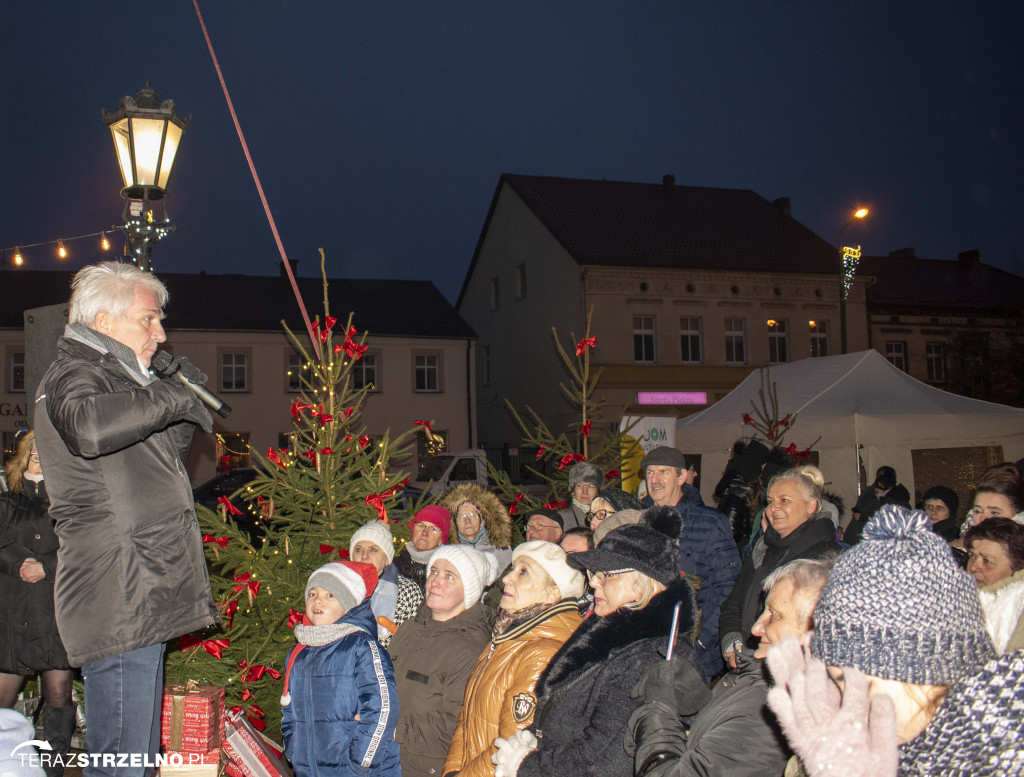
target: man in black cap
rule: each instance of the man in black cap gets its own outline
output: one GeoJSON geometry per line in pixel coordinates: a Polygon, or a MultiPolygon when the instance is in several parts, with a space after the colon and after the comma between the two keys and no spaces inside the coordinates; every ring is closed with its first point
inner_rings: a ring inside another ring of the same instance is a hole
{"type": "Polygon", "coordinates": [[[647,495],[641,503],[647,508],[653,504],[675,507],[683,522],[680,543],[681,572],[699,577],[700,581],[697,603],[701,611],[701,627],[696,648],[708,678],[717,676],[723,669],[722,657],[718,648],[719,630],[718,622],[722,604],[730,593],[740,570],[741,561],[727,517],[704,504],[697,489],[688,483],[689,463],[678,449],[662,446],[651,450],[641,462],[647,485],[647,495]]]}
{"type": "Polygon", "coordinates": [[[559,512],[549,508],[540,507],[529,511],[525,517],[525,533],[527,541],[542,540],[558,544],[563,534],[563,519],[559,512]]]}
{"type": "Polygon", "coordinates": [[[906,487],[898,483],[896,471],[891,466],[882,466],[877,471],[875,481],[871,486],[882,505],[892,504],[901,506],[911,510],[910,495],[906,487]]]}

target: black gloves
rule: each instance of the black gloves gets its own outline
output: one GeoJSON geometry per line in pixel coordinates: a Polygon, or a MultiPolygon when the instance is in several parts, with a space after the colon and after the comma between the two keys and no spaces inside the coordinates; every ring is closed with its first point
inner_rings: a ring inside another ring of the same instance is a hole
{"type": "Polygon", "coordinates": [[[205,385],[209,377],[196,366],[190,362],[186,356],[182,355],[174,357],[166,368],[162,372],[163,376],[167,378],[171,377],[179,372],[190,382],[197,385],[205,385]]]}
{"type": "Polygon", "coordinates": [[[638,700],[640,704],[650,701],[658,701],[663,703],[682,717],[694,715],[710,701],[711,692],[705,683],[700,670],[689,660],[678,655],[671,661],[660,661],[650,666],[644,676],[632,690],[631,697],[638,700]]]}

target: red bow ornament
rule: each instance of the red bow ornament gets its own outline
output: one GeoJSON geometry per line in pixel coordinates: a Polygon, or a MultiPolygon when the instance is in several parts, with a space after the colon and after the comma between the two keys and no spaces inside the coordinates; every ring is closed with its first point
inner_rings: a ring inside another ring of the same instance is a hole
{"type": "Polygon", "coordinates": [[[585,438],[591,435],[592,429],[592,421],[589,419],[581,425],[581,435],[585,438]]]}
{"type": "Polygon", "coordinates": [[[228,647],[231,642],[227,639],[220,639],[203,641],[191,635],[184,635],[179,640],[178,646],[180,652],[185,652],[190,649],[201,646],[205,651],[217,659],[221,658],[223,649],[228,647]]]}
{"type": "Polygon", "coordinates": [[[554,502],[546,503],[542,505],[545,508],[558,510],[567,508],[568,504],[566,502],[556,501],[554,502]]]}
{"type": "Polygon", "coordinates": [[[246,572],[239,576],[236,574],[233,579],[240,584],[233,587],[234,592],[239,592],[244,589],[246,590],[250,606],[252,605],[254,596],[258,594],[262,582],[250,578],[250,573],[246,572]]]}
{"type": "Polygon", "coordinates": [[[266,674],[268,674],[275,679],[281,679],[281,673],[274,669],[263,665],[259,665],[249,666],[246,661],[242,661],[237,664],[244,673],[241,679],[242,683],[250,683],[258,681],[266,674]]]}
{"type": "Polygon", "coordinates": [[[235,507],[226,496],[220,496],[216,499],[222,508],[222,514],[226,512],[232,515],[242,515],[242,511],[235,507]]]}
{"type": "Polygon", "coordinates": [[[585,338],[578,342],[576,349],[576,355],[581,356],[588,350],[596,347],[596,335],[588,338],[585,338]]]}
{"type": "Polygon", "coordinates": [[[512,501],[509,507],[509,515],[513,515],[517,514],[518,508],[519,505],[524,498],[525,497],[524,493],[519,493],[512,501]]]}
{"type": "Polygon", "coordinates": [[[558,467],[558,471],[562,471],[564,467],[576,462],[586,461],[586,457],[581,454],[566,454],[561,460],[558,467]]]}
{"type": "Polygon", "coordinates": [[[301,622],[304,614],[303,612],[289,608],[289,613],[287,621],[287,625],[289,629],[293,629],[295,625],[301,622]]]}

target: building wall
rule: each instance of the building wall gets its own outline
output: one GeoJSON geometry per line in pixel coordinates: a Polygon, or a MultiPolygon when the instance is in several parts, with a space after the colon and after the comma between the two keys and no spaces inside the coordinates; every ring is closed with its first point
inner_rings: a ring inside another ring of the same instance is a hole
{"type": "MultiPolygon", "coordinates": [[[[378,390],[371,393],[363,410],[362,420],[369,435],[379,436],[390,430],[393,437],[413,427],[414,420],[433,420],[435,429],[447,432],[449,449],[459,450],[476,444],[472,434],[475,400],[472,392],[473,368],[471,341],[389,337],[367,337],[366,344],[380,359],[378,390]],[[414,391],[414,355],[431,354],[440,356],[439,392],[414,391]]],[[[176,331],[170,328],[166,348],[173,353],[186,355],[210,377],[207,386],[233,408],[228,420],[215,417],[215,433],[248,433],[250,447],[264,454],[269,446],[279,447],[281,434],[293,431],[290,405],[300,394],[288,390],[288,356],[295,351],[284,333],[262,332],[176,331]],[[224,390],[220,374],[220,353],[246,353],[247,371],[247,391],[224,390]]],[[[0,330],[0,353],[5,354],[3,381],[0,392],[0,430],[11,433],[27,424],[27,394],[10,391],[9,353],[25,350],[22,331],[0,330]]],[[[194,485],[206,480],[216,471],[217,440],[214,435],[197,434],[187,466],[194,485]]],[[[416,470],[415,444],[410,458],[394,464],[410,471],[416,470]]]]}
{"type": "Polygon", "coordinates": [[[476,349],[479,440],[491,443],[519,439],[520,434],[504,402],[507,397],[521,412],[528,405],[560,427],[576,414],[557,386],[570,378],[557,354],[551,330],[555,327],[565,348],[573,337],[580,338],[585,328],[579,267],[507,184],[501,188],[471,275],[457,310],[478,335],[476,349]],[[525,293],[519,297],[516,278],[520,267],[525,274],[525,293]],[[494,278],[498,280],[499,298],[496,310],[492,304],[491,291],[494,278]]]}

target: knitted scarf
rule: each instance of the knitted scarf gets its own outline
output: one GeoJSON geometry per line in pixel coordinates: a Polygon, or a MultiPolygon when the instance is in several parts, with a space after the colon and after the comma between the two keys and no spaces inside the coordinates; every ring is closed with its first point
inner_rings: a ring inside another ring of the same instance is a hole
{"type": "Polygon", "coordinates": [[[436,548],[432,548],[424,551],[417,550],[410,541],[405,547],[412,559],[416,562],[424,565],[428,564],[436,548]]]}
{"type": "Polygon", "coordinates": [[[364,629],[349,623],[335,623],[321,626],[298,624],[293,628],[296,639],[301,645],[317,647],[326,645],[336,641],[350,634],[359,632],[367,633],[364,629]]]}
{"type": "Polygon", "coordinates": [[[144,386],[154,382],[157,378],[144,369],[135,353],[126,345],[108,336],[77,323],[70,323],[65,326],[64,337],[80,342],[103,354],[110,354],[120,363],[134,380],[144,386]]]}

